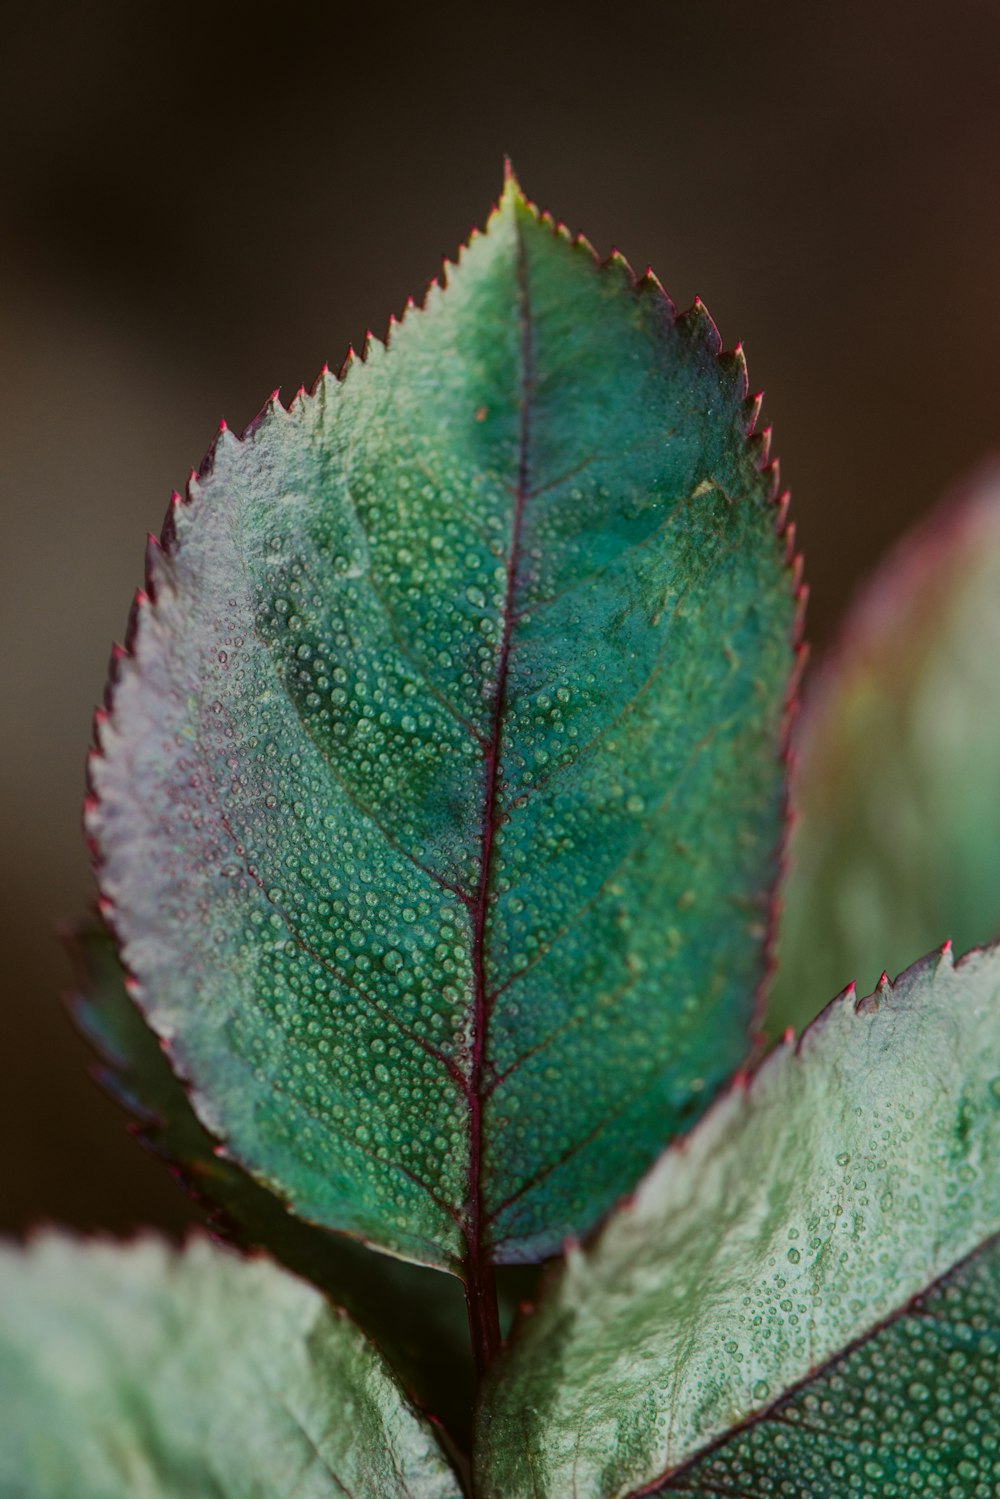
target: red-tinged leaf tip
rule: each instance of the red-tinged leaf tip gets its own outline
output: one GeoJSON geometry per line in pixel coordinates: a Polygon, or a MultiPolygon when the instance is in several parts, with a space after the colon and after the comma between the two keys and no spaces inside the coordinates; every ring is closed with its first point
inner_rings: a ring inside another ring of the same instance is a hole
{"type": "Polygon", "coordinates": [[[741,402],[745,400],[748,387],[748,375],[746,359],[741,343],[737,343],[733,348],[719,355],[719,362],[720,366],[737,387],[738,398],[741,402]]]}
{"type": "Polygon", "coordinates": [[[218,433],[220,436],[228,431],[228,426],[225,418],[221,418],[218,425],[218,433]]]}
{"type": "Polygon", "coordinates": [[[497,205],[497,211],[508,205],[520,204],[527,207],[532,207],[522,188],[509,156],[505,156],[501,193],[497,205]]]}
{"type": "Polygon", "coordinates": [[[796,1035],[795,1028],[790,1026],[785,1028],[782,1039],[782,1043],[787,1046],[791,1044],[795,1041],[796,1035]]]}
{"type": "Polygon", "coordinates": [[[786,526],[790,501],[790,492],[786,490],[780,493],[775,501],[776,510],[775,519],[775,531],[780,536],[784,531],[786,526]]]}
{"type": "Polygon", "coordinates": [[[575,248],[589,255],[594,261],[599,263],[599,257],[595,248],[588,238],[581,231],[573,236],[572,244],[575,248]]]}
{"type": "Polygon", "coordinates": [[[606,272],[616,273],[633,285],[636,283],[636,277],[627,259],[615,246],[611,251],[601,268],[606,272]]]}
{"type": "Polygon", "coordinates": [[[952,953],[952,941],[949,937],[942,945],[940,949],[940,953],[942,957],[950,957],[952,953]]]}
{"type": "Polygon", "coordinates": [[[769,424],[755,433],[751,440],[751,444],[754,448],[757,461],[762,471],[768,465],[773,427],[769,424]]]}

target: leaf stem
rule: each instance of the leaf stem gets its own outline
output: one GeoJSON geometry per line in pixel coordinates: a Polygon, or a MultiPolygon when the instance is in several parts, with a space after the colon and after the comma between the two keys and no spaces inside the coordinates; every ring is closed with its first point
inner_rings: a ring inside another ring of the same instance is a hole
{"type": "Polygon", "coordinates": [[[477,1381],[482,1377],[501,1346],[496,1280],[493,1264],[480,1258],[477,1262],[466,1264],[465,1291],[471,1341],[477,1381]]]}

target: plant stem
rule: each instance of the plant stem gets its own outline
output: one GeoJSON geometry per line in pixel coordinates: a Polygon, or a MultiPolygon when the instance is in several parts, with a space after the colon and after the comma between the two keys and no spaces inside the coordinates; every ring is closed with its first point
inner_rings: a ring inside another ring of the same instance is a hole
{"type": "Polygon", "coordinates": [[[487,1262],[468,1263],[465,1291],[472,1348],[477,1381],[482,1378],[501,1345],[496,1280],[493,1265],[487,1262]]]}

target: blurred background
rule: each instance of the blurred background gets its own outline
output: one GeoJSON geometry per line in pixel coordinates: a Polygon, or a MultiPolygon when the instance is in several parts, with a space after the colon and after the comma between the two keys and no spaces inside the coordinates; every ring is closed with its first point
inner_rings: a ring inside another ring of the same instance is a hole
{"type": "Polygon", "coordinates": [[[1000,7],[986,0],[917,7],[894,0],[637,3],[584,20],[581,6],[555,3],[497,7],[219,6],[96,0],[85,6],[17,6],[5,14],[0,72],[0,421],[2,756],[0,819],[4,968],[0,1062],[0,1228],[16,1229],[42,1218],[120,1229],[145,1220],[176,1229],[191,1213],[167,1175],[128,1139],[120,1113],[85,1076],[88,1054],[60,1013],[70,971],[53,935],[58,920],[84,911],[92,893],[79,827],[84,757],[112,638],[121,637],[149,531],[210,441],[220,416],[242,428],[276,384],[289,396],[416,294],[490,207],[509,151],[526,191],[606,251],[617,244],[640,270],[651,263],[680,307],[701,294],[727,342],[745,342],[753,388],[763,388],[813,587],[807,633],[820,652],[853,589],[880,553],[962,473],[1000,443],[997,354],[1000,332],[1000,7]]]}

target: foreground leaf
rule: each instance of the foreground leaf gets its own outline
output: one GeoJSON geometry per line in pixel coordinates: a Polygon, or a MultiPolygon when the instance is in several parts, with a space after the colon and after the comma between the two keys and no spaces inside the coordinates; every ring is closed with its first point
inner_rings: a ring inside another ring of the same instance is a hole
{"type": "Polygon", "coordinates": [[[809,699],[799,728],[793,798],[798,814],[791,839],[778,944],[779,963],[768,1010],[771,1033],[807,1023],[828,995],[851,981],[871,985],[884,967],[896,972],[914,954],[951,939],[958,952],[1000,935],[1000,605],[1000,469],[993,467],[916,531],[880,568],[848,614],[843,633],[809,699]]]}
{"type": "Polygon", "coordinates": [[[102,1086],[137,1118],[135,1130],[145,1145],[166,1160],[221,1231],[246,1248],[264,1248],[295,1273],[311,1281],[347,1311],[383,1351],[409,1394],[439,1419],[462,1448],[469,1449],[473,1375],[466,1317],[460,1289],[453,1278],[369,1251],[365,1246],[290,1215],[282,1201],[217,1151],[216,1143],[199,1121],[154,1036],[130,1000],[111,938],[96,925],[78,932],[70,943],[79,986],[71,1001],[74,1019],[102,1058],[97,1074],[102,1086]]]}
{"type": "Polygon", "coordinates": [[[742,1499],[832,1499],[849,1494],[854,1499],[907,1499],[918,1494],[940,1494],[952,1499],[992,1499],[1000,1490],[1000,1244],[995,1241],[905,1308],[884,1327],[768,1411],[746,1429],[696,1460],[652,1493],[706,1499],[735,1495],[742,1499]]]}
{"type": "Polygon", "coordinates": [[[151,561],[149,583],[99,738],[88,824],[99,854],[101,886],[144,1012],[167,1045],[201,1118],[233,1156],[309,1218],[481,1282],[486,1262],[537,1259],[595,1220],[674,1132],[691,1121],[741,1056],[763,956],[782,817],[780,752],[797,601],[764,441],[747,442],[754,415],[741,357],[720,358],[717,334],[700,305],[679,320],[652,276],[635,283],[620,257],[599,268],[590,250],[538,216],[510,181],[498,211],[437,289],[339,382],[326,375],[287,412],[274,402],[240,442],[225,431],[151,561]]]}
{"type": "MultiPolygon", "coordinates": [[[[515,1499],[522,1495],[606,1499],[653,1487],[680,1473],[710,1444],[762,1416],[795,1387],[907,1309],[907,1304],[1000,1231],[1000,950],[992,948],[953,965],[949,951],[925,960],[857,1006],[851,991],[833,1003],[798,1042],[779,1046],[748,1083],[739,1083],[680,1145],[668,1152],[586,1252],[575,1251],[497,1367],[483,1410],[480,1486],[484,1495],[515,1499]]],[[[858,1434],[850,1423],[840,1435],[845,1452],[858,1434]]],[[[919,1390],[907,1420],[924,1419],[919,1390]]],[[[748,1499],[784,1489],[735,1489],[748,1499]]],[[[815,1488],[810,1499],[854,1490],[815,1488]]]]}
{"type": "Polygon", "coordinates": [[[458,1489],[428,1427],[410,1409],[381,1359],[352,1324],[328,1307],[318,1292],[265,1260],[248,1261],[199,1239],[178,1254],[150,1237],[126,1245],[79,1243],[48,1233],[25,1250],[0,1250],[0,1404],[5,1414],[0,1449],[0,1490],[7,1499],[202,1499],[325,1499],[350,1493],[356,1499],[456,1499],[458,1489]]]}

